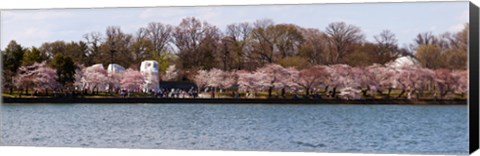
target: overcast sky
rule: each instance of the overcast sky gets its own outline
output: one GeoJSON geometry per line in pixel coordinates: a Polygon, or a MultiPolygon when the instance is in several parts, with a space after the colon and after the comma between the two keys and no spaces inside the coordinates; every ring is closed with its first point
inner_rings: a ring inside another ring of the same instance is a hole
{"type": "Polygon", "coordinates": [[[124,32],[132,33],[151,22],[161,22],[177,26],[183,17],[196,17],[218,27],[224,31],[227,24],[242,22],[253,22],[258,19],[270,18],[276,23],[291,23],[308,28],[317,28],[323,31],[329,23],[342,21],[360,27],[369,41],[373,41],[373,36],[379,34],[383,29],[388,29],[396,34],[400,46],[411,43],[418,33],[430,31],[437,35],[446,31],[456,32],[462,29],[464,23],[468,22],[468,2],[422,2],[420,3],[378,3],[356,4],[327,4],[305,5],[272,5],[250,6],[226,6],[204,7],[173,7],[139,8],[76,9],[25,10],[10,10],[1,12],[1,48],[4,49],[10,40],[15,40],[24,47],[39,46],[44,42],[52,42],[58,40],[63,40],[68,42],[82,40],[83,35],[90,32],[101,32],[103,35],[107,26],[120,26],[124,32]]]}

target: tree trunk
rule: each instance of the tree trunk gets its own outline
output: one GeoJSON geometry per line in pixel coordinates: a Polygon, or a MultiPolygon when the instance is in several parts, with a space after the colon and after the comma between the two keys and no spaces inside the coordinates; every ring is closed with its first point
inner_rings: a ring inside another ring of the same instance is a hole
{"type": "Polygon", "coordinates": [[[271,98],[272,96],[273,87],[269,87],[268,94],[268,98],[271,98]]]}
{"type": "Polygon", "coordinates": [[[441,97],[442,99],[448,94],[449,90],[447,90],[441,93],[441,97]]]}
{"type": "Polygon", "coordinates": [[[398,98],[402,97],[405,92],[404,88],[400,94],[399,94],[397,98],[398,98]]]}
{"type": "Polygon", "coordinates": [[[309,93],[309,88],[305,88],[305,93],[308,97],[309,93]]]}
{"type": "Polygon", "coordinates": [[[362,90],[363,97],[367,97],[367,92],[369,91],[368,87],[367,89],[362,90]]]}
{"type": "Polygon", "coordinates": [[[390,99],[390,95],[391,95],[392,88],[389,88],[388,91],[387,98],[390,99]]]}
{"type": "Polygon", "coordinates": [[[336,87],[334,87],[332,93],[331,97],[335,98],[336,96],[336,87]]]}
{"type": "Polygon", "coordinates": [[[211,92],[211,98],[215,98],[215,89],[212,89],[211,92]]]}

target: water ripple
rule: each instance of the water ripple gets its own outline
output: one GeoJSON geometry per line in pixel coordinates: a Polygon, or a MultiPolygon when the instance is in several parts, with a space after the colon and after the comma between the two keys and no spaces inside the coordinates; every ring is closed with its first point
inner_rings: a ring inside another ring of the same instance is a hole
{"type": "Polygon", "coordinates": [[[43,146],[96,147],[141,148],[216,150],[293,151],[332,152],[361,152],[439,154],[468,154],[467,110],[466,106],[401,106],[375,105],[369,106],[347,105],[223,105],[197,104],[148,104],[144,105],[130,104],[113,105],[109,104],[75,104],[71,105],[37,104],[33,105],[23,104],[3,104],[1,110],[0,145],[43,146]]]}

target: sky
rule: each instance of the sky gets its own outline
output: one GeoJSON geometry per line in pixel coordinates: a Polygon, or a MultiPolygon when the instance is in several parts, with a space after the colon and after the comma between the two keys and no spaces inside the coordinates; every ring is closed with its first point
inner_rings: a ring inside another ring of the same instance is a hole
{"type": "Polygon", "coordinates": [[[431,32],[436,35],[446,32],[457,32],[463,29],[463,25],[468,22],[468,2],[418,2],[416,3],[371,3],[349,4],[271,5],[237,6],[181,7],[105,8],[75,9],[12,10],[1,10],[0,31],[1,49],[4,49],[11,40],[15,40],[24,47],[39,47],[42,43],[63,40],[67,42],[83,40],[82,36],[87,33],[94,32],[99,32],[103,34],[108,26],[119,26],[124,32],[134,34],[140,27],[144,27],[151,22],[159,22],[175,26],[179,24],[183,17],[195,17],[218,27],[223,31],[228,24],[243,22],[253,22],[259,19],[272,19],[276,24],[285,23],[291,23],[307,28],[317,28],[324,31],[328,24],[334,22],[345,22],[360,27],[368,41],[374,41],[374,36],[387,28],[395,34],[401,47],[411,43],[418,33],[431,32]]]}

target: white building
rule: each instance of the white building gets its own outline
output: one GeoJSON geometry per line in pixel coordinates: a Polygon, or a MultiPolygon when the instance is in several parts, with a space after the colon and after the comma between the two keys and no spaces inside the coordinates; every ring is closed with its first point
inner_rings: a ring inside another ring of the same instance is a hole
{"type": "Polygon", "coordinates": [[[400,68],[404,66],[412,65],[416,65],[419,64],[418,59],[417,61],[414,57],[410,56],[402,56],[404,57],[400,57],[386,64],[387,67],[396,68],[400,68]]]}
{"type": "Polygon", "coordinates": [[[103,64],[99,63],[97,64],[95,64],[91,66],[87,67],[88,68],[101,68],[99,67],[104,68],[103,64]]]}
{"type": "Polygon", "coordinates": [[[158,76],[159,67],[158,62],[153,60],[147,60],[142,62],[140,67],[140,71],[145,78],[145,83],[142,90],[145,92],[149,92],[147,91],[152,90],[156,91],[159,90],[159,74],[158,76]]]}
{"type": "Polygon", "coordinates": [[[109,64],[107,70],[107,71],[109,74],[112,73],[122,72],[125,71],[125,68],[117,64],[109,64]]]}
{"type": "Polygon", "coordinates": [[[117,64],[109,64],[107,68],[107,71],[108,77],[110,81],[107,86],[106,89],[106,90],[113,89],[117,89],[121,87],[121,85],[120,83],[123,76],[123,71],[124,73],[125,69],[124,67],[117,64]]]}

